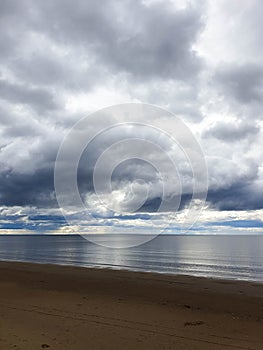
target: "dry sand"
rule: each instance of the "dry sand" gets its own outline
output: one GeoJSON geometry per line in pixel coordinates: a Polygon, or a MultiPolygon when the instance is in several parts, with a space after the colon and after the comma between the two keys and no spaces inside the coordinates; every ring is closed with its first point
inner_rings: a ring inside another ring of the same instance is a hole
{"type": "Polygon", "coordinates": [[[263,349],[263,284],[208,279],[185,276],[174,276],[157,274],[93,269],[22,263],[0,262],[0,350],[16,349],[31,350],[44,349],[101,350],[108,349],[116,350],[163,349],[263,349]]]}

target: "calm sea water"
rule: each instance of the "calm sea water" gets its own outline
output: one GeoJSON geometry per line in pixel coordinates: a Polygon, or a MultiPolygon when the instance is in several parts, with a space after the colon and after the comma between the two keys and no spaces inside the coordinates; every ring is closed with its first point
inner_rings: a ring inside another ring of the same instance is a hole
{"type": "MultiPolygon", "coordinates": [[[[263,282],[263,236],[192,236],[188,235],[180,236],[162,235],[138,247],[126,249],[110,249],[91,243],[80,236],[57,236],[53,235],[17,236],[0,235],[0,260],[23,261],[29,262],[46,263],[117,269],[125,269],[137,271],[149,271],[162,273],[183,274],[210,277],[233,279],[250,280],[263,282]]],[[[114,239],[120,239],[116,235],[114,239]]]]}

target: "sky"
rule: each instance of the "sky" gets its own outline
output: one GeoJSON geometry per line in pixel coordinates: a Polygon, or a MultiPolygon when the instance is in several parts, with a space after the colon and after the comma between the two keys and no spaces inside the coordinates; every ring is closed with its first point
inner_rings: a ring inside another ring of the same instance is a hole
{"type": "MultiPolygon", "coordinates": [[[[135,228],[143,232],[162,229],[171,221],[166,233],[178,233],[184,227],[193,192],[191,172],[177,146],[151,127],[132,127],[125,125],[105,133],[94,139],[80,157],[78,172],[78,185],[82,200],[90,215],[84,219],[72,214],[69,226],[58,204],[54,184],[54,170],[58,151],[62,141],[78,121],[91,115],[86,132],[91,135],[96,128],[102,130],[116,119],[114,115],[96,115],[97,111],[116,104],[141,103],[158,106],[167,111],[166,129],[175,125],[175,116],[187,126],[202,148],[208,171],[208,183],[207,200],[196,223],[188,231],[195,234],[206,233],[263,233],[263,23],[262,18],[263,4],[261,0],[176,1],[160,0],[118,0],[114,1],[74,0],[45,0],[0,0],[0,9],[0,233],[78,233],[82,224],[92,233],[133,232],[135,228]],[[94,171],[96,163],[105,150],[109,151],[97,173],[99,197],[94,182],[94,171]],[[111,175],[111,190],[103,186],[109,167],[117,160],[116,166],[111,175]],[[166,195],[171,199],[170,205],[160,209],[165,182],[166,195]],[[181,180],[181,203],[177,202],[178,196],[175,178],[181,180]],[[170,156],[176,158],[178,177],[168,161],[170,156]],[[149,141],[148,146],[135,142],[136,137],[149,141]],[[125,154],[131,155],[137,153],[136,157],[123,161],[125,154]],[[178,205],[173,207],[174,199],[178,205]]],[[[140,117],[143,123],[162,126],[160,116],[146,113],[140,117]]]]}

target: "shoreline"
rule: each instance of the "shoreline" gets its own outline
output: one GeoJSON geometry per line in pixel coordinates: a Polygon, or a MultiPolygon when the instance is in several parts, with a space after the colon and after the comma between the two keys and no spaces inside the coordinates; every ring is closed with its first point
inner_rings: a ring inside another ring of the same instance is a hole
{"type": "Polygon", "coordinates": [[[237,282],[258,283],[263,285],[263,280],[254,279],[236,278],[232,278],[213,276],[207,276],[191,274],[181,273],[173,273],[157,271],[144,270],[139,268],[135,269],[124,266],[116,265],[103,266],[93,265],[69,264],[65,263],[43,262],[36,261],[18,260],[12,260],[0,259],[0,263],[15,263],[22,264],[51,266],[72,267],[81,268],[95,270],[105,270],[129,272],[139,273],[154,274],[175,277],[179,276],[198,278],[196,279],[214,280],[232,282],[230,281],[237,282]]]}
{"type": "Polygon", "coordinates": [[[135,349],[220,349],[228,348],[239,349],[263,349],[263,284],[256,282],[239,281],[178,275],[121,270],[88,268],[69,265],[61,265],[0,261],[1,278],[0,283],[0,344],[6,349],[39,349],[47,347],[51,349],[135,349]]]}

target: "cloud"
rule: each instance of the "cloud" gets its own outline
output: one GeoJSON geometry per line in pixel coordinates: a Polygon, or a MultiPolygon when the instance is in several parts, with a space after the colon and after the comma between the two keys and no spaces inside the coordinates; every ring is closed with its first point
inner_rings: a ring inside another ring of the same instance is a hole
{"type": "Polygon", "coordinates": [[[218,122],[207,130],[203,135],[205,137],[215,138],[219,140],[231,143],[238,142],[243,142],[246,140],[253,141],[258,135],[260,131],[260,127],[256,123],[254,124],[250,122],[244,121],[235,121],[237,122],[231,121],[227,122],[221,121],[223,122],[218,122]]]}
{"type": "Polygon", "coordinates": [[[234,184],[225,189],[221,188],[217,190],[210,190],[208,194],[208,200],[214,208],[224,211],[241,210],[255,210],[262,209],[262,189],[257,186],[252,185],[245,181],[234,184]]]}
{"type": "Polygon", "coordinates": [[[201,13],[199,7],[188,7],[180,11],[175,11],[170,3],[156,3],[149,6],[140,1],[126,0],[122,2],[111,2],[105,1],[99,4],[95,1],[78,1],[78,6],[70,1],[44,2],[38,2],[38,20],[37,29],[42,31],[44,26],[49,37],[66,46],[70,44],[84,50],[87,56],[96,59],[96,64],[105,65],[117,73],[124,72],[130,74],[138,79],[165,77],[171,79],[178,78],[183,80],[199,70],[200,66],[200,60],[192,49],[192,45],[202,27],[201,13]]]}
{"type": "Polygon", "coordinates": [[[1,15],[2,19],[2,49],[6,53],[2,58],[6,64],[5,71],[20,79],[35,84],[54,84],[59,85],[61,89],[69,88],[74,89],[87,89],[97,84],[96,80],[101,80],[105,74],[125,75],[124,79],[135,79],[141,81],[157,79],[178,79],[182,81],[193,79],[200,70],[202,62],[193,49],[193,44],[204,25],[200,6],[188,6],[178,11],[169,3],[155,3],[148,5],[141,1],[105,1],[98,3],[92,0],[86,1],[78,0],[76,4],[71,1],[33,1],[27,0],[24,6],[3,3],[1,15]]]}
{"type": "Polygon", "coordinates": [[[13,173],[10,171],[6,171],[1,173],[1,184],[0,189],[1,193],[0,197],[1,205],[13,206],[34,205],[41,207],[43,206],[47,207],[57,206],[55,198],[53,180],[53,169],[51,168],[49,169],[43,169],[35,171],[33,174],[25,174],[13,173]]]}
{"type": "Polygon", "coordinates": [[[60,107],[57,101],[55,101],[54,97],[51,93],[44,89],[36,88],[32,88],[25,85],[19,84],[13,84],[4,79],[0,79],[0,95],[1,99],[5,99],[11,103],[26,105],[35,109],[39,112],[53,110],[60,107]]]}
{"type": "Polygon", "coordinates": [[[263,100],[263,66],[258,64],[248,63],[240,65],[233,64],[231,65],[221,66],[216,73],[214,78],[216,82],[220,85],[220,92],[229,99],[229,97],[235,99],[239,103],[245,104],[254,103],[258,103],[262,104],[263,100]]]}
{"type": "Polygon", "coordinates": [[[197,48],[198,53],[204,57],[208,63],[213,66],[224,65],[227,63],[234,65],[245,64],[249,62],[261,63],[262,59],[262,18],[261,14],[263,9],[262,1],[258,0],[252,0],[248,3],[237,0],[230,1],[224,0],[219,1],[207,1],[205,10],[206,20],[205,29],[198,41],[197,48]]]}
{"type": "MultiPolygon", "coordinates": [[[[48,221],[59,222],[57,217],[41,216],[44,209],[57,207],[54,189],[53,174],[56,155],[61,141],[75,121],[97,109],[114,103],[138,101],[159,105],[173,112],[185,121],[202,144],[209,170],[208,206],[219,212],[256,210],[262,208],[262,142],[263,60],[262,43],[262,1],[251,0],[247,5],[239,1],[202,2],[186,1],[183,7],[168,1],[151,2],[135,0],[113,1],[76,0],[41,1],[26,0],[22,2],[10,0],[0,2],[0,136],[0,206],[25,207],[35,206],[40,211],[27,218],[30,224],[44,225],[48,221]]],[[[144,136],[156,144],[159,138],[143,128],[131,131],[124,129],[103,135],[86,149],[79,163],[78,182],[82,197],[93,209],[94,215],[112,215],[109,226],[120,225],[123,220],[127,225],[141,224],[158,210],[162,196],[162,174],[167,181],[167,194],[171,198],[171,205],[177,201],[177,190],[166,155],[174,154],[181,177],[183,194],[179,208],[182,214],[187,207],[193,190],[191,169],[187,166],[179,150],[165,144],[165,155],[138,145],[142,159],[150,157],[158,169],[146,162],[135,159],[120,164],[114,171],[111,178],[113,193],[106,192],[102,195],[107,204],[113,203],[120,213],[104,210],[94,195],[93,172],[94,166],[99,157],[108,146],[126,137],[144,136]],[[134,217],[130,212],[138,202],[142,204],[134,217]]],[[[107,167],[100,172],[101,179],[114,160],[120,158],[124,151],[128,153],[136,147],[131,143],[123,148],[116,148],[107,158],[107,167]]],[[[145,122],[151,124],[152,116],[145,116],[145,122]]],[[[104,217],[100,223],[106,225],[108,220],[104,217]]],[[[26,229],[23,223],[17,223],[21,229],[26,229]]],[[[90,134],[95,126],[89,125],[90,134]]],[[[98,223],[90,222],[94,227],[98,223]]]]}

